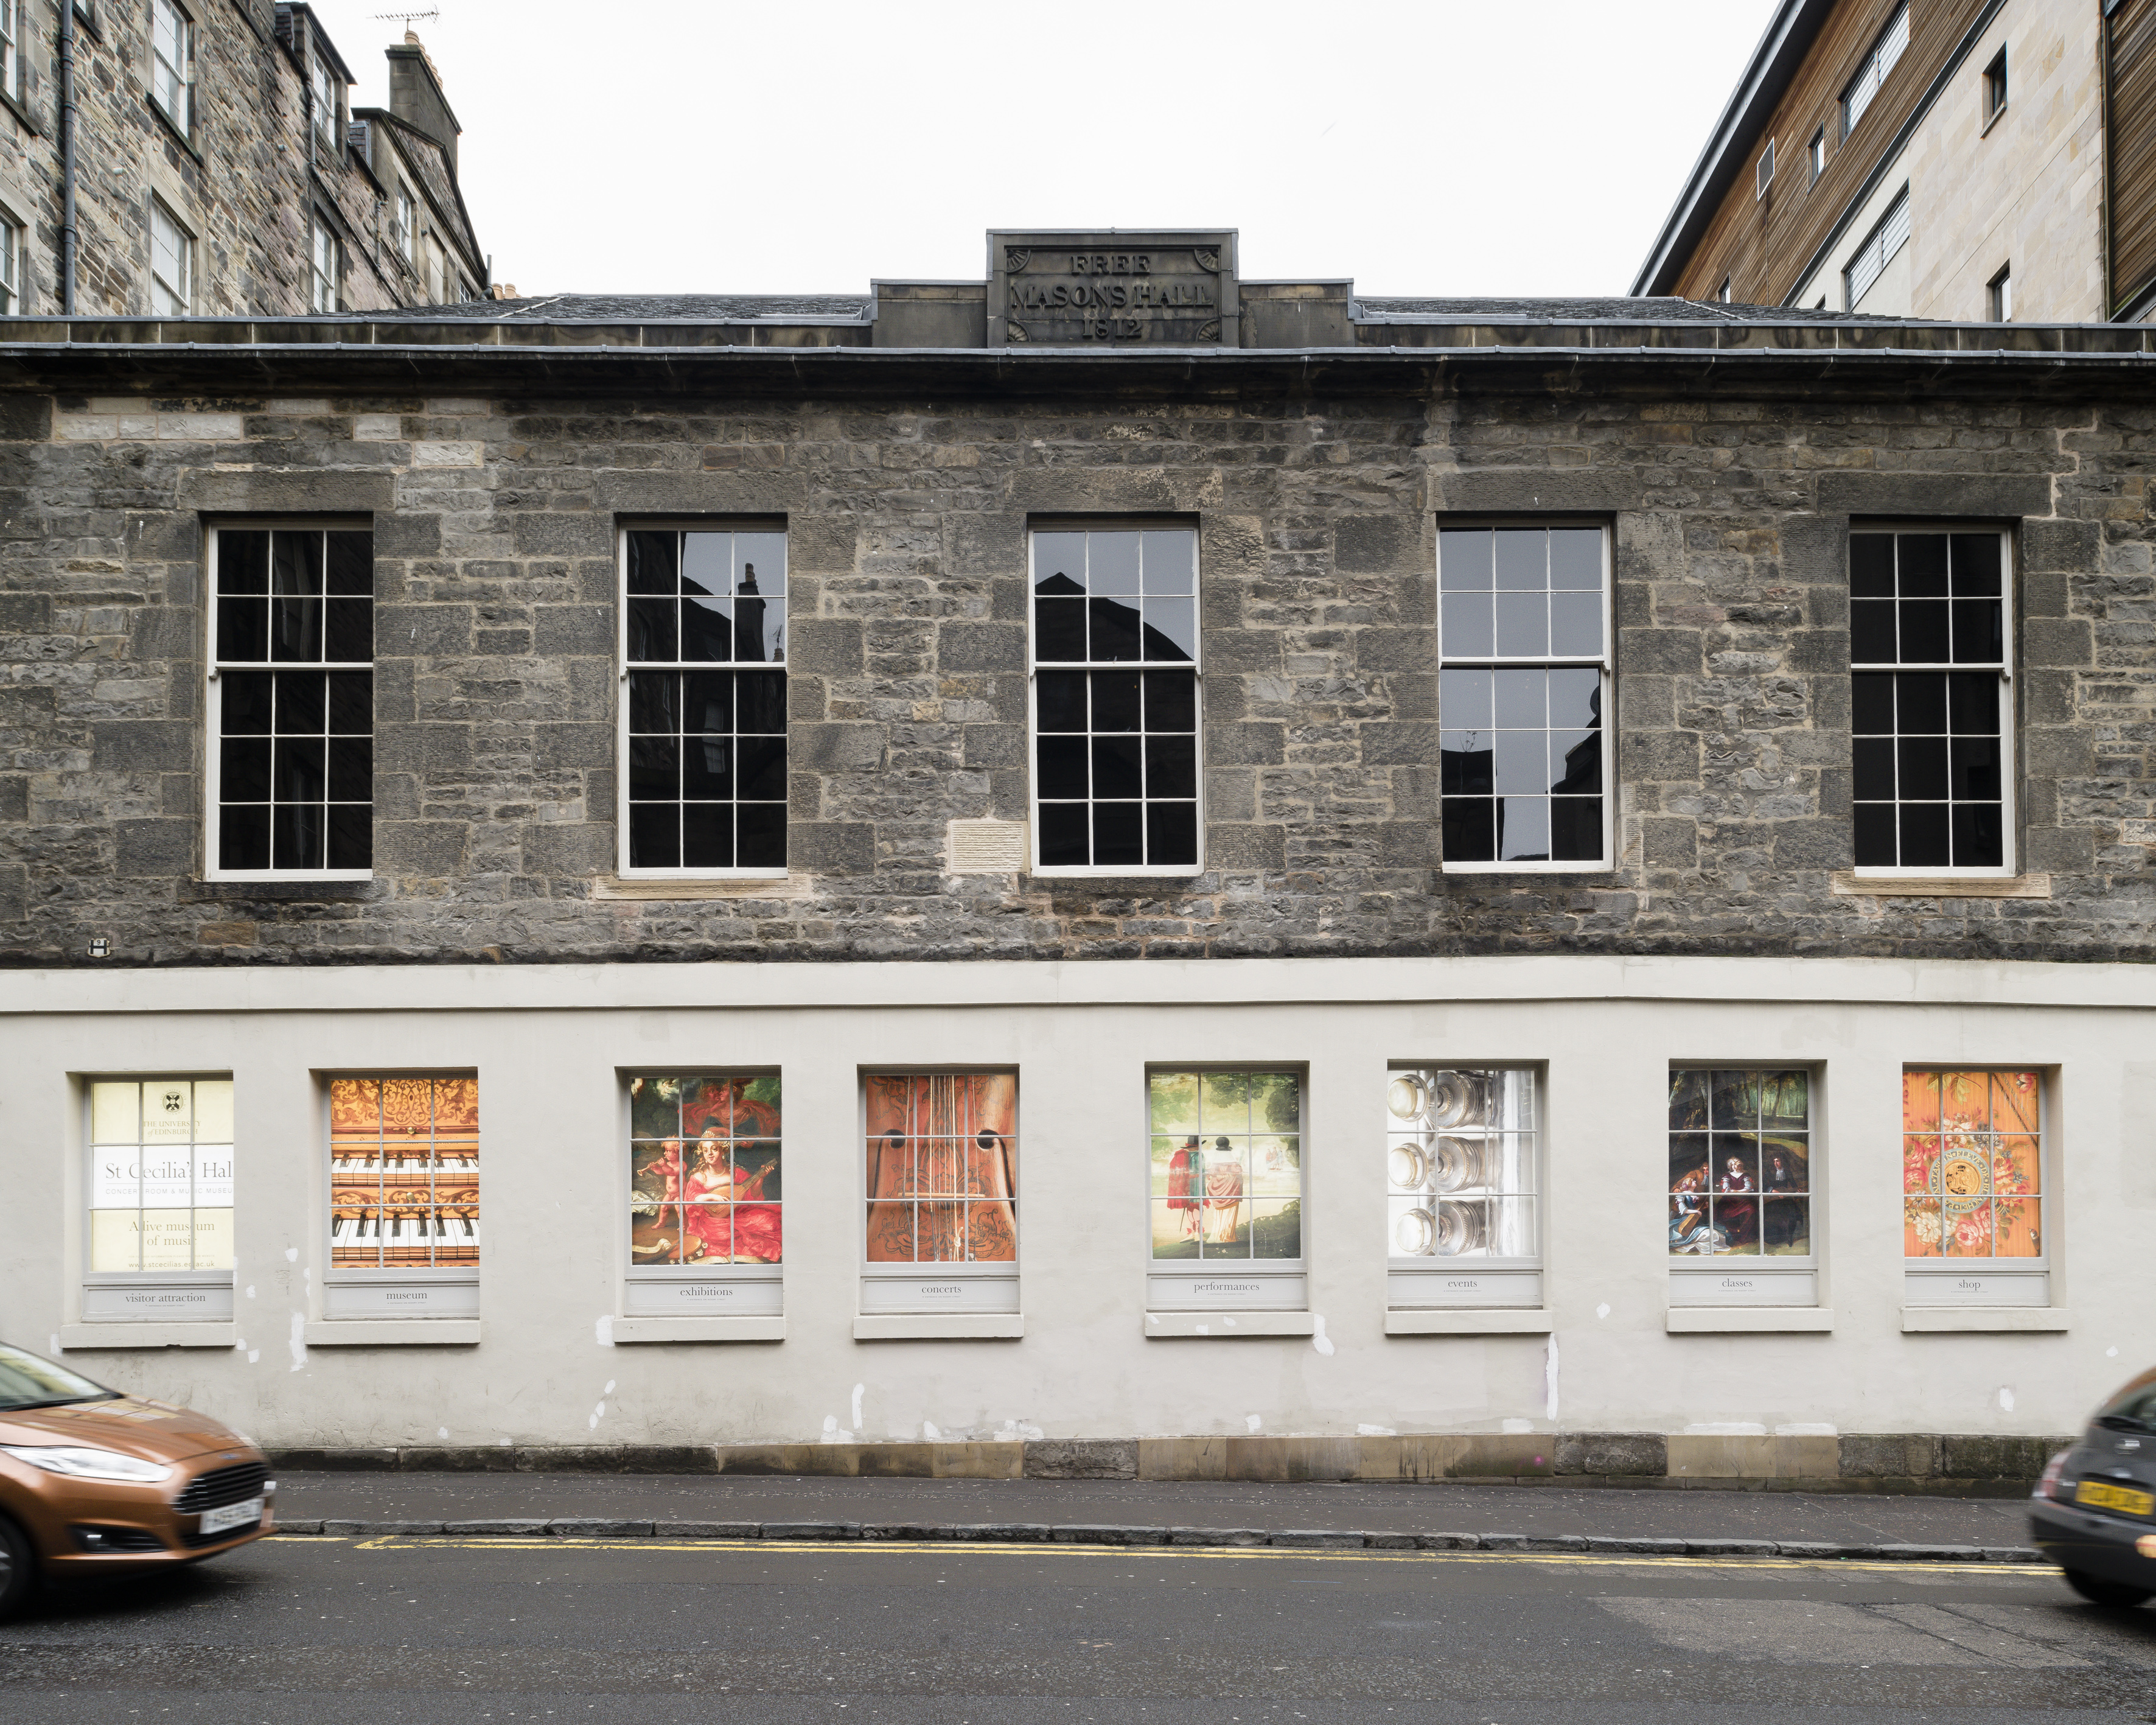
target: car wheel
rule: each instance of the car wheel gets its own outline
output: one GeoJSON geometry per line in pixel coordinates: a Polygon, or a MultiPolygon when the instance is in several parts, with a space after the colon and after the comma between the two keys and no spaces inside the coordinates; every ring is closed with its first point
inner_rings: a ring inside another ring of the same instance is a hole
{"type": "Polygon", "coordinates": [[[35,1588],[37,1578],[35,1558],[28,1540],[13,1523],[0,1517],[0,1621],[12,1617],[23,1607],[35,1588]]]}
{"type": "Polygon", "coordinates": [[[2069,1568],[2062,1572],[2068,1584],[2085,1599],[2101,1605],[2123,1607],[2136,1606],[2148,1599],[2156,1590],[2103,1579],[2069,1568]]]}

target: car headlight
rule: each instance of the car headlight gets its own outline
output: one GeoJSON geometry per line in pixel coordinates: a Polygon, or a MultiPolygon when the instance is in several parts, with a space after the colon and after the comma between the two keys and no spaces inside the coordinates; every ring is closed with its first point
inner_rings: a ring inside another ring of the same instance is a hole
{"type": "Polygon", "coordinates": [[[174,1470],[170,1466],[103,1448],[66,1445],[39,1446],[0,1445],[0,1451],[51,1473],[75,1478],[138,1483],[157,1483],[172,1476],[174,1470]]]}

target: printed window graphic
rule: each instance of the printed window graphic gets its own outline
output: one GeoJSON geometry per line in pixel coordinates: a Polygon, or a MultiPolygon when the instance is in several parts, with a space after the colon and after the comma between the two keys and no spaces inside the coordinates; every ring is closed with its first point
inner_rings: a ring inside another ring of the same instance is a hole
{"type": "Polygon", "coordinates": [[[870,1263],[1015,1263],[1018,1255],[1016,1199],[1016,1074],[874,1074],[865,1078],[866,1137],[866,1257],[870,1263]]]}
{"type": "Polygon", "coordinates": [[[90,1086],[91,1154],[90,1269],[92,1273],[229,1270],[233,1265],[234,1148],[231,1080],[155,1079],[93,1081],[90,1086]]]}
{"type": "Polygon", "coordinates": [[[1811,1078],[1803,1070],[1681,1069],[1672,1073],[1669,1108],[1669,1188],[1668,1252],[1673,1256],[1809,1256],[1811,1253],[1811,1078]]]}
{"type": "Polygon", "coordinates": [[[1150,1074],[1152,1257],[1155,1261],[1296,1260],[1302,1256],[1301,1079],[1292,1071],[1161,1071],[1150,1074]]]}
{"type": "Polygon", "coordinates": [[[336,1270],[477,1266],[480,1249],[478,1081],[472,1076],[333,1077],[330,1087],[331,1128],[331,1267],[336,1270]]]}
{"type": "Polygon", "coordinates": [[[630,1080],[630,1243],[632,1263],[639,1267],[735,1264],[779,1264],[783,1260],[781,1080],[778,1075],[640,1075],[630,1080]]]}

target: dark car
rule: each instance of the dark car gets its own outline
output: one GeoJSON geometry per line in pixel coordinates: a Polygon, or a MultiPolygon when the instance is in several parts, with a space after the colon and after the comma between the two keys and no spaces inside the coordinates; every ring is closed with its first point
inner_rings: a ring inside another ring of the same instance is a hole
{"type": "Polygon", "coordinates": [[[2133,1607],[2156,1594],[2156,1369],[2134,1379],[2103,1406],[2076,1445],[2054,1456],[2035,1490],[2031,1508],[2033,1544],[2062,1566],[2067,1583],[2085,1598],[2101,1604],[2133,1607]]]}

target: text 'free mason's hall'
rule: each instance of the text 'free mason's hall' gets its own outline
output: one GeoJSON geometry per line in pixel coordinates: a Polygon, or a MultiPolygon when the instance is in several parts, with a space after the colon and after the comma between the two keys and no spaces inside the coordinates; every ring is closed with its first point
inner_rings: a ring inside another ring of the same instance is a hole
{"type": "Polygon", "coordinates": [[[942,1436],[968,1469],[2011,1477],[2132,1365],[2156,1296],[2150,1009],[2156,1002],[2156,584],[2150,570],[2156,364],[2142,328],[1919,323],[1681,301],[1368,300],[1344,283],[1242,281],[1232,232],[993,234],[983,280],[880,284],[865,297],[547,299],[300,319],[0,324],[7,669],[0,691],[0,1106],[9,1179],[0,1300],[7,1332],[120,1383],[194,1396],[280,1447],[672,1446],[852,1467],[876,1445],[942,1436]]]}

